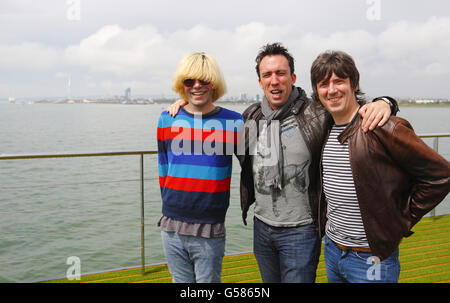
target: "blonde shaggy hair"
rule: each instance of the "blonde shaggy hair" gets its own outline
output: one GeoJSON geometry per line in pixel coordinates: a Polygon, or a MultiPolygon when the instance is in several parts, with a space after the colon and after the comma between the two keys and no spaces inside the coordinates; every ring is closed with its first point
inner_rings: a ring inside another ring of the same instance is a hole
{"type": "Polygon", "coordinates": [[[213,57],[203,52],[196,53],[192,53],[183,58],[179,63],[178,67],[173,77],[172,86],[172,90],[180,95],[184,100],[188,101],[188,98],[185,92],[183,81],[187,79],[196,79],[206,81],[211,83],[214,90],[212,98],[214,102],[224,95],[226,91],[226,84],[219,67],[217,63],[213,57]]]}

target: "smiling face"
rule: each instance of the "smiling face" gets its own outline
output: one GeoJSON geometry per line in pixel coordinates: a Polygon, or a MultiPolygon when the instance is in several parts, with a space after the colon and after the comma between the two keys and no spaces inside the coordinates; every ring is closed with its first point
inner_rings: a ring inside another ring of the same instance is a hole
{"type": "Polygon", "coordinates": [[[213,98],[214,90],[212,84],[207,82],[201,81],[195,78],[193,85],[184,85],[184,89],[185,93],[188,98],[188,105],[186,105],[185,109],[191,112],[199,112],[206,113],[210,111],[214,107],[213,102],[213,98]]]}
{"type": "Polygon", "coordinates": [[[266,98],[273,109],[279,108],[286,103],[292,91],[292,87],[294,84],[296,79],[296,75],[291,73],[288,61],[284,55],[270,55],[263,58],[260,63],[259,68],[260,72],[259,83],[264,92],[266,98]]]}
{"type": "Polygon", "coordinates": [[[333,117],[336,124],[345,124],[351,121],[358,109],[360,108],[355,96],[355,92],[358,88],[353,89],[349,78],[343,78],[339,77],[333,72],[331,76],[328,80],[326,78],[319,82],[316,87],[319,99],[322,104],[333,117]]]}
{"type": "Polygon", "coordinates": [[[176,71],[173,77],[172,84],[173,91],[180,95],[180,97],[189,103],[184,108],[188,110],[192,107],[191,111],[206,113],[205,110],[214,109],[213,103],[226,93],[226,84],[224,78],[216,61],[213,57],[203,52],[196,53],[192,53],[182,58],[179,63],[176,71]]]}

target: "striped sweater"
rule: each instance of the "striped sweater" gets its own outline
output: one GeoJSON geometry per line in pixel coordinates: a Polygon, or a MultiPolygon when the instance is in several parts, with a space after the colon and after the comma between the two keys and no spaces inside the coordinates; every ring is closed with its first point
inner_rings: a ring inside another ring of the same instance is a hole
{"type": "Polygon", "coordinates": [[[235,152],[243,125],[243,119],[240,114],[217,106],[216,110],[204,115],[194,116],[183,109],[174,117],[170,116],[167,112],[163,112],[159,118],[157,131],[159,180],[162,199],[162,214],[176,220],[192,223],[203,223],[212,224],[224,222],[229,203],[232,166],[232,156],[235,152]]]}

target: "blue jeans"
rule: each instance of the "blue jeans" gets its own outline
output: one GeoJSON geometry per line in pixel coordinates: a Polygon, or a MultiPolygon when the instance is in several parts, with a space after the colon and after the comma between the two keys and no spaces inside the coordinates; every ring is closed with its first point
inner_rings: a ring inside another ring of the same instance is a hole
{"type": "Polygon", "coordinates": [[[325,260],[328,283],[397,283],[400,272],[399,252],[398,248],[387,258],[381,261],[377,257],[373,257],[371,253],[367,252],[357,252],[349,250],[343,251],[339,249],[335,243],[326,236],[324,238],[324,256],[325,260]]]}
{"type": "Polygon", "coordinates": [[[169,270],[173,278],[173,283],[221,283],[221,278],[222,262],[225,249],[225,237],[213,238],[206,238],[180,235],[174,232],[169,232],[161,231],[162,241],[165,254],[168,264],[169,270]]]}
{"type": "Polygon", "coordinates": [[[254,224],[254,253],[260,269],[262,279],[264,283],[314,283],[316,276],[316,272],[320,254],[321,243],[316,226],[312,224],[296,227],[274,227],[266,224],[255,217],[254,224]]]}

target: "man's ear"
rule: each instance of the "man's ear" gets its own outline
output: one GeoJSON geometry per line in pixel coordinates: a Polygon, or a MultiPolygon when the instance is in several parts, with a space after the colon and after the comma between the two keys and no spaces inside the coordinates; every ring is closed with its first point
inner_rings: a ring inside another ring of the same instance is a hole
{"type": "Polygon", "coordinates": [[[291,85],[294,85],[296,81],[296,74],[295,73],[291,75],[292,79],[292,81],[291,85]]]}

